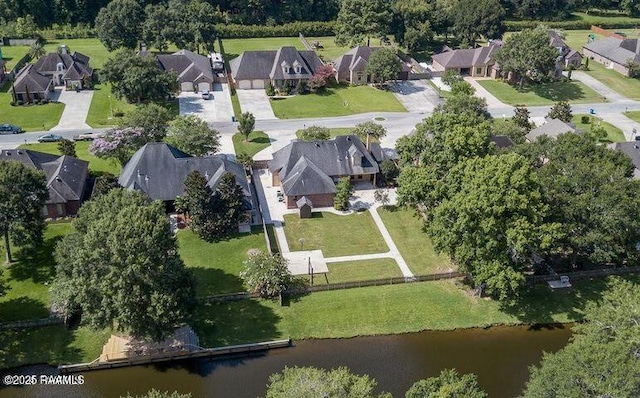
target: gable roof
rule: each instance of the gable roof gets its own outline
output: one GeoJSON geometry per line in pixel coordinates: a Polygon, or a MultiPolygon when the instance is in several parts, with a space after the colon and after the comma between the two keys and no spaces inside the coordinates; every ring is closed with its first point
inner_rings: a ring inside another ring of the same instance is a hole
{"type": "Polygon", "coordinates": [[[284,193],[288,196],[299,196],[317,194],[329,194],[336,193],[335,183],[332,178],[327,175],[317,166],[311,162],[303,155],[291,169],[286,176],[281,182],[284,193]]]}
{"type": "Polygon", "coordinates": [[[184,193],[184,182],[189,173],[195,170],[199,171],[208,181],[208,185],[214,192],[222,176],[227,172],[233,173],[237,182],[243,190],[245,196],[250,196],[250,192],[243,166],[237,163],[218,156],[208,157],[194,157],[185,153],[170,145],[163,143],[148,143],[137,151],[123,168],[118,181],[120,185],[128,189],[141,191],[148,195],[151,199],[167,201],[173,200],[184,193]]]}
{"type": "Polygon", "coordinates": [[[16,149],[12,150],[2,150],[0,153],[0,160],[17,161],[28,167],[44,171],[49,196],[46,203],[50,204],[65,203],[69,201],[78,201],[82,200],[88,173],[88,162],[69,156],[60,156],[29,150],[16,149]]]}
{"type": "Polygon", "coordinates": [[[528,141],[533,142],[540,136],[545,135],[551,138],[557,138],[560,134],[569,133],[577,133],[578,131],[575,125],[563,121],[558,119],[549,119],[547,118],[545,123],[538,127],[532,130],[525,136],[528,141]]]}
{"type": "Polygon", "coordinates": [[[640,62],[640,39],[620,39],[613,37],[607,37],[584,45],[583,48],[591,51],[619,64],[623,65],[630,59],[637,62],[640,62]]]}
{"type": "Polygon", "coordinates": [[[569,48],[564,41],[560,35],[557,31],[552,29],[547,29],[547,33],[549,37],[549,44],[551,47],[558,48],[562,51],[564,49],[569,48]]]}
{"type": "Polygon", "coordinates": [[[432,56],[432,60],[443,66],[445,68],[469,68],[477,66],[485,66],[492,63],[492,56],[495,51],[500,48],[499,44],[493,43],[485,47],[480,47],[473,49],[467,49],[449,50],[432,56]]]}
{"type": "Polygon", "coordinates": [[[83,73],[90,76],[93,72],[89,65],[89,57],[75,51],[73,54],[63,53],[50,53],[42,56],[35,62],[34,67],[36,70],[42,73],[56,71],[58,64],[62,63],[65,69],[69,69],[72,68],[73,64],[78,64],[74,67],[83,71],[82,72],[83,73]]]}
{"type": "Polygon", "coordinates": [[[298,51],[295,47],[287,46],[273,51],[245,51],[239,56],[230,61],[233,76],[235,80],[268,79],[291,79],[310,78],[318,67],[322,65],[322,61],[318,57],[314,51],[298,51]],[[293,68],[293,73],[284,74],[283,70],[283,62],[293,68]],[[296,62],[301,68],[301,73],[296,75],[294,65],[296,62]]]}
{"type": "Polygon", "coordinates": [[[273,64],[269,76],[273,80],[310,78],[318,67],[322,65],[322,63],[315,53],[314,51],[298,51],[294,46],[285,46],[277,50],[273,64]],[[284,65],[290,66],[290,73],[285,73],[283,70],[284,65]],[[300,73],[296,73],[295,67],[300,67],[300,73]]]}
{"type": "Polygon", "coordinates": [[[14,91],[17,93],[25,93],[28,87],[29,93],[48,91],[53,82],[51,77],[45,76],[36,70],[34,64],[29,64],[21,70],[15,79],[13,86],[14,91]]]}
{"type": "Polygon", "coordinates": [[[634,176],[636,179],[640,178],[640,142],[636,141],[630,142],[621,142],[615,143],[609,147],[611,148],[624,153],[630,158],[632,162],[635,167],[634,172],[634,176]]]}
{"type": "Polygon", "coordinates": [[[163,54],[157,56],[158,61],[163,69],[167,71],[173,70],[177,73],[179,82],[197,82],[204,81],[212,83],[214,79],[211,63],[208,57],[200,55],[188,50],[183,49],[171,54],[163,54]]]}
{"type": "MultiPolygon", "coordinates": [[[[372,53],[383,48],[379,47],[358,46],[349,50],[334,61],[334,69],[337,71],[339,80],[345,80],[349,78],[351,72],[363,72],[368,64],[368,61],[372,53]]],[[[405,72],[411,70],[398,56],[398,60],[402,65],[402,71],[405,72]]]]}
{"type": "Polygon", "coordinates": [[[305,205],[307,205],[312,208],[313,206],[313,205],[310,199],[309,199],[305,196],[303,196],[295,202],[298,208],[302,208],[305,205]]]}

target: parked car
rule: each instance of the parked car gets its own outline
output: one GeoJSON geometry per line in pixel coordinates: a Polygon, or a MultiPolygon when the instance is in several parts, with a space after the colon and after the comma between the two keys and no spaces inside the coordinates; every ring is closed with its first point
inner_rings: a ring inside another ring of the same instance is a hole
{"type": "Polygon", "coordinates": [[[74,141],[92,141],[97,138],[101,138],[104,136],[104,132],[92,132],[88,133],[80,134],[77,136],[73,137],[74,141]]]}
{"type": "Polygon", "coordinates": [[[24,131],[21,127],[9,124],[0,124],[0,134],[16,134],[24,132],[24,131]]]}
{"type": "Polygon", "coordinates": [[[63,139],[63,137],[59,135],[55,134],[46,134],[38,138],[38,142],[57,142],[63,139]]]}
{"type": "Polygon", "coordinates": [[[213,98],[213,95],[207,90],[203,90],[205,91],[202,91],[201,95],[203,99],[208,100],[213,98]]]}

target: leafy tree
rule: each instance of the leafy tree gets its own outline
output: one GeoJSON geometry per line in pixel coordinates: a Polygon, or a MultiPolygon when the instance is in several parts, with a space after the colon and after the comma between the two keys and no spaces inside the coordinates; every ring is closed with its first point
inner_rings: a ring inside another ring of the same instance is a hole
{"type": "Polygon", "coordinates": [[[32,169],[16,161],[0,161],[0,232],[4,237],[4,242],[7,263],[12,263],[12,258],[10,242],[19,246],[40,244],[43,239],[43,232],[45,225],[42,215],[42,209],[48,197],[48,191],[45,184],[45,177],[42,172],[32,169]]]}
{"type": "Polygon", "coordinates": [[[275,90],[272,83],[271,82],[270,78],[265,84],[265,92],[267,96],[274,96],[275,94],[275,90]]]}
{"type": "Polygon", "coordinates": [[[531,375],[524,392],[524,397],[636,397],[640,395],[640,361],[637,356],[640,348],[640,285],[620,278],[610,278],[608,282],[609,288],[603,295],[601,301],[589,303],[585,311],[585,322],[574,327],[575,334],[571,342],[561,350],[555,353],[544,353],[541,365],[530,367],[531,375]]]}
{"type": "Polygon", "coordinates": [[[76,150],[76,145],[74,141],[66,139],[63,138],[63,139],[59,141],[57,146],[59,151],[63,155],[74,157],[77,157],[76,150]]]}
{"type": "Polygon", "coordinates": [[[314,75],[308,80],[307,84],[310,89],[315,92],[318,92],[323,90],[327,85],[327,80],[323,77],[319,75],[314,75]]]}
{"type": "Polygon", "coordinates": [[[428,21],[426,21],[415,26],[410,26],[406,28],[402,42],[407,48],[408,52],[414,53],[426,50],[433,41],[434,33],[428,21]]]}
{"type": "Polygon", "coordinates": [[[160,340],[172,333],[175,327],[189,317],[195,305],[195,280],[190,270],[185,267],[178,254],[176,240],[170,230],[163,204],[159,201],[151,203],[142,193],[120,189],[116,189],[85,203],[73,223],[73,231],[66,235],[56,248],[55,257],[57,263],[56,276],[52,290],[55,305],[66,313],[81,310],[83,321],[96,328],[113,327],[117,330],[139,338],[160,340]]]}
{"type": "Polygon", "coordinates": [[[509,119],[494,119],[492,125],[492,133],[495,135],[503,135],[509,137],[513,143],[518,144],[524,143],[527,132],[525,129],[518,125],[514,122],[513,118],[509,119]]]}
{"type": "Polygon", "coordinates": [[[398,178],[400,171],[396,165],[395,162],[389,159],[386,159],[379,164],[380,172],[382,176],[385,183],[389,185],[394,185],[396,178],[398,178]]]}
{"type": "Polygon", "coordinates": [[[516,106],[514,109],[514,115],[511,120],[518,126],[525,130],[526,133],[530,132],[533,126],[529,120],[530,114],[528,108],[525,106],[516,106]]]}
{"type": "Polygon", "coordinates": [[[165,141],[171,145],[189,154],[197,156],[201,156],[213,154],[218,151],[219,147],[220,134],[217,130],[210,128],[206,122],[195,115],[186,115],[177,117],[169,123],[168,131],[165,141]]]}
{"type": "Polygon", "coordinates": [[[299,131],[297,137],[305,141],[319,141],[326,140],[330,139],[331,134],[329,128],[318,126],[311,126],[306,128],[299,131]]]}
{"type": "Polygon", "coordinates": [[[171,111],[164,107],[153,103],[143,104],[136,107],[130,112],[127,115],[121,123],[119,127],[125,127],[140,128],[144,130],[146,135],[153,137],[154,141],[162,141],[165,137],[167,132],[168,124],[174,117],[171,111]]]}
{"type": "MultiPolygon", "coordinates": [[[[137,395],[133,396],[128,393],[126,398],[191,398],[191,393],[181,394],[176,391],[172,393],[165,391],[164,392],[154,389],[150,389],[146,394],[142,395],[137,395]]],[[[125,398],[124,396],[120,398],[125,398]]]]}
{"type": "Polygon", "coordinates": [[[381,48],[371,54],[365,69],[365,73],[371,75],[373,80],[378,83],[382,84],[390,80],[395,80],[401,71],[401,64],[394,50],[390,48],[381,48]]]}
{"type": "Polygon", "coordinates": [[[463,81],[464,81],[462,77],[457,71],[453,69],[448,69],[450,70],[447,70],[442,78],[443,83],[444,83],[451,87],[456,83],[463,81]]]}
{"type": "Polygon", "coordinates": [[[336,36],[335,40],[338,45],[352,47],[368,43],[371,37],[380,37],[388,33],[389,28],[388,26],[392,16],[391,7],[391,2],[384,0],[342,0],[336,23],[336,36]]]}
{"type": "MultiPolygon", "coordinates": [[[[469,94],[469,90],[459,86],[458,90],[442,104],[438,105],[435,110],[437,112],[447,114],[466,114],[474,118],[488,120],[492,118],[488,111],[486,101],[484,98],[477,97],[469,94]]],[[[454,83],[454,86],[456,86],[466,82],[454,83]]]]}
{"type": "Polygon", "coordinates": [[[430,21],[433,11],[433,6],[429,3],[416,0],[396,0],[393,4],[393,16],[391,26],[391,30],[396,40],[400,45],[404,45],[410,52],[417,52],[426,50],[433,39],[434,33],[430,21]]]}
{"type": "Polygon", "coordinates": [[[371,139],[379,141],[387,135],[387,129],[383,126],[372,121],[369,121],[358,124],[355,127],[350,133],[358,136],[362,141],[366,143],[367,139],[371,139]]]}
{"type": "Polygon", "coordinates": [[[296,87],[295,89],[297,94],[304,95],[309,93],[309,88],[305,80],[299,80],[296,85],[296,87]]]}
{"type": "Polygon", "coordinates": [[[463,80],[459,81],[455,81],[451,86],[451,94],[454,96],[460,96],[473,97],[476,91],[474,87],[469,83],[463,80]]]}
{"type": "Polygon", "coordinates": [[[239,133],[244,137],[244,141],[247,142],[249,136],[253,131],[255,127],[255,118],[253,114],[249,112],[243,112],[238,119],[238,124],[237,128],[239,133]]]}
{"type": "Polygon", "coordinates": [[[240,152],[237,156],[236,158],[237,162],[243,165],[246,169],[250,169],[253,166],[254,162],[253,158],[248,154],[244,152],[240,152]]]}
{"type": "Polygon", "coordinates": [[[150,4],[146,6],[144,12],[145,16],[142,28],[142,38],[147,45],[155,48],[162,52],[167,51],[169,44],[169,38],[171,33],[172,23],[172,15],[168,8],[163,4],[154,5],[150,4]]]}
{"type": "Polygon", "coordinates": [[[249,255],[248,259],[244,261],[244,269],[240,272],[240,276],[250,292],[259,294],[262,298],[274,297],[279,295],[290,287],[293,280],[292,274],[288,268],[286,259],[279,254],[272,254],[261,252],[249,255]]]}
{"type": "Polygon", "coordinates": [[[546,116],[547,118],[558,119],[563,121],[567,123],[571,122],[573,116],[572,114],[571,105],[566,101],[562,101],[554,104],[554,105],[546,116]]]}
{"type": "Polygon", "coordinates": [[[129,102],[135,102],[139,103],[151,101],[160,102],[166,100],[177,91],[178,87],[177,75],[172,71],[168,73],[160,69],[154,56],[150,55],[140,56],[131,50],[121,50],[106,61],[104,66],[100,71],[101,80],[111,84],[114,95],[118,98],[124,98],[129,102]]]}
{"type": "Polygon", "coordinates": [[[446,177],[444,198],[432,212],[432,219],[427,228],[437,250],[448,254],[472,279],[477,286],[486,282],[486,292],[504,300],[515,298],[524,283],[524,271],[529,265],[530,251],[548,248],[557,235],[558,225],[545,223],[545,218],[549,210],[543,199],[537,176],[525,158],[516,154],[500,155],[490,155],[483,158],[471,158],[455,166],[446,177]]]}
{"type": "Polygon", "coordinates": [[[118,177],[110,173],[104,173],[96,178],[94,186],[92,193],[92,198],[95,198],[101,195],[103,195],[114,189],[120,188],[118,181],[118,177]]]}
{"type": "Polygon", "coordinates": [[[374,398],[373,391],[377,384],[375,380],[366,375],[359,376],[352,373],[345,367],[340,367],[329,371],[312,367],[285,367],[281,373],[272,374],[269,379],[266,398],[297,398],[301,397],[310,398],[335,397],[352,398],[374,398]]]}
{"type": "Polygon", "coordinates": [[[555,67],[555,61],[558,55],[557,50],[549,45],[549,37],[544,27],[539,27],[534,29],[525,29],[520,32],[515,33],[507,37],[502,47],[495,55],[495,59],[501,66],[503,73],[514,73],[519,79],[519,84],[521,88],[524,83],[525,79],[534,83],[539,83],[547,79],[553,71],[555,67]]]}
{"type": "Polygon", "coordinates": [[[348,210],[349,206],[349,200],[351,196],[355,191],[355,190],[350,181],[349,177],[342,177],[336,185],[336,194],[334,200],[334,208],[340,211],[344,211],[348,210]]]}
{"type": "Polygon", "coordinates": [[[473,2],[457,1],[453,7],[452,14],[454,32],[465,45],[473,47],[477,39],[481,36],[488,38],[501,38],[505,30],[503,23],[506,14],[504,9],[498,0],[481,0],[473,2]]]}
{"type": "MultiPolygon", "coordinates": [[[[108,5],[99,11],[95,21],[96,32],[101,41],[110,52],[121,47],[133,49],[135,48],[141,36],[142,30],[142,24],[144,20],[144,12],[138,1],[132,0],[111,0],[108,5]]],[[[106,67],[101,70],[106,70],[106,67]]]]}
{"type": "Polygon", "coordinates": [[[32,45],[31,46],[29,50],[29,54],[32,60],[35,60],[42,56],[46,54],[46,51],[41,41],[38,41],[32,45]]]}
{"type": "Polygon", "coordinates": [[[618,7],[623,11],[629,15],[633,17],[637,17],[640,16],[640,4],[632,0],[620,0],[618,7]]]}
{"type": "Polygon", "coordinates": [[[15,25],[15,31],[16,35],[20,38],[31,38],[38,37],[38,27],[32,15],[26,15],[23,17],[17,17],[15,25]]]}
{"type": "Polygon", "coordinates": [[[115,158],[123,167],[128,161],[133,153],[149,142],[155,142],[156,137],[151,133],[140,128],[125,127],[127,128],[114,128],[106,131],[104,135],[100,138],[96,138],[89,147],[89,152],[100,158],[115,158]]]}
{"type": "Polygon", "coordinates": [[[449,397],[480,398],[484,398],[488,395],[479,387],[475,374],[467,374],[460,376],[455,369],[445,369],[437,376],[421,380],[413,384],[406,394],[406,398],[426,398],[449,397]]]}

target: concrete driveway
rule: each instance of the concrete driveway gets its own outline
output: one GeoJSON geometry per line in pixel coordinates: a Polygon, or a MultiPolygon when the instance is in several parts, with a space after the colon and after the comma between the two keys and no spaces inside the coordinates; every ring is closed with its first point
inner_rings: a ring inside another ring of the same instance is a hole
{"type": "Polygon", "coordinates": [[[233,114],[233,109],[231,101],[229,89],[227,84],[217,83],[213,85],[212,98],[208,100],[202,98],[201,93],[187,92],[182,92],[179,96],[180,115],[192,114],[197,116],[208,123],[219,122],[224,122],[231,121],[233,114]]]}
{"type": "Polygon", "coordinates": [[[438,93],[424,80],[412,80],[408,81],[404,81],[396,82],[391,85],[391,89],[398,99],[409,112],[432,112],[437,105],[443,102],[438,93]]]}
{"type": "Polygon", "coordinates": [[[277,119],[272,110],[269,99],[264,90],[258,89],[253,90],[236,90],[242,111],[243,112],[251,112],[254,116],[256,120],[277,119]]]}
{"type": "Polygon", "coordinates": [[[83,90],[79,92],[73,91],[68,91],[57,87],[56,92],[59,101],[66,104],[58,124],[50,130],[52,131],[70,129],[90,129],[91,127],[86,124],[86,120],[93,95],[93,90],[83,90]]]}

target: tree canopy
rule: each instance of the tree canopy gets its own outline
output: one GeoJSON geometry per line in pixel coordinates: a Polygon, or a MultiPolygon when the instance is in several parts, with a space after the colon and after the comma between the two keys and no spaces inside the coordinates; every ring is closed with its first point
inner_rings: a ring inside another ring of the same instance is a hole
{"type": "Polygon", "coordinates": [[[300,130],[297,135],[301,139],[305,141],[314,141],[327,140],[331,137],[331,133],[329,128],[324,127],[320,126],[309,126],[304,129],[300,130]]]}
{"type": "Polygon", "coordinates": [[[89,152],[100,158],[115,158],[123,167],[128,161],[133,153],[149,142],[156,142],[158,136],[151,131],[140,128],[124,127],[126,128],[115,128],[107,130],[102,137],[95,139],[89,147],[89,152]]]}
{"type": "Polygon", "coordinates": [[[367,44],[371,37],[379,38],[388,33],[390,20],[392,16],[391,9],[391,2],[384,0],[342,0],[336,23],[336,36],[335,40],[337,45],[352,47],[367,44]]]}
{"type": "Polygon", "coordinates": [[[287,266],[287,260],[279,254],[273,254],[262,252],[250,254],[248,259],[244,261],[244,268],[239,274],[250,292],[257,293],[262,297],[275,297],[290,287],[293,281],[293,277],[287,266]]]}
{"type": "Polygon", "coordinates": [[[195,281],[191,271],[185,267],[178,254],[176,240],[171,232],[163,203],[150,201],[142,193],[120,189],[115,189],[84,204],[77,217],[72,223],[73,230],[63,238],[55,249],[56,277],[52,291],[55,306],[68,314],[81,310],[83,321],[96,328],[114,327],[118,331],[129,333],[135,337],[157,340],[164,338],[173,332],[175,326],[188,319],[194,307],[195,281]]]}
{"type": "Polygon", "coordinates": [[[371,75],[374,82],[381,84],[385,83],[388,81],[397,79],[398,75],[401,71],[401,64],[394,49],[390,48],[381,48],[371,54],[365,69],[365,73],[371,75]]]}
{"type": "Polygon", "coordinates": [[[482,36],[488,39],[500,39],[505,31],[503,23],[506,13],[499,0],[481,0],[469,2],[468,1],[458,0],[454,4],[452,11],[453,27],[454,32],[465,45],[473,47],[477,39],[482,36]]]}
{"type": "Polygon", "coordinates": [[[406,392],[406,398],[432,398],[449,397],[472,398],[486,398],[487,394],[478,386],[476,376],[472,374],[459,375],[455,369],[444,369],[438,376],[432,377],[418,381],[406,392]]]}
{"type": "Polygon", "coordinates": [[[239,133],[243,136],[245,141],[247,141],[249,136],[253,131],[255,127],[255,118],[253,114],[249,112],[243,112],[238,119],[238,123],[237,128],[239,133]]]}
{"type": "Polygon", "coordinates": [[[558,119],[563,121],[567,123],[571,123],[573,117],[572,112],[571,105],[566,101],[562,101],[554,104],[554,105],[546,116],[547,118],[558,119]]]}
{"type": "Polygon", "coordinates": [[[99,38],[106,48],[111,51],[124,47],[124,48],[135,49],[141,36],[143,22],[145,17],[143,7],[135,0],[112,0],[104,7],[99,11],[95,21],[96,30],[99,38]]]}
{"type": "Polygon", "coordinates": [[[165,141],[171,145],[191,155],[198,156],[210,155],[216,153],[219,148],[220,133],[216,130],[211,128],[205,121],[194,115],[185,115],[177,117],[169,123],[168,131],[165,141]]]}
{"type": "Polygon", "coordinates": [[[174,118],[171,111],[164,107],[153,103],[137,105],[132,111],[128,112],[124,119],[120,124],[120,127],[126,127],[139,128],[143,129],[146,135],[152,137],[154,141],[160,142],[165,138],[169,122],[174,118]]]}
{"type": "Polygon", "coordinates": [[[383,126],[379,124],[372,121],[369,121],[358,124],[355,127],[350,133],[358,136],[362,141],[366,143],[368,138],[379,141],[387,135],[387,129],[383,126]]]}

